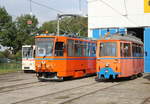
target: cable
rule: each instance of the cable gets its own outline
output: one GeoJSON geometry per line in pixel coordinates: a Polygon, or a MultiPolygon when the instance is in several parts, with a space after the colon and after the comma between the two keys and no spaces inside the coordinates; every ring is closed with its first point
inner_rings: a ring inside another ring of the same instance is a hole
{"type": "Polygon", "coordinates": [[[33,3],[42,7],[44,7],[51,10],[61,13],[64,13],[61,11],[56,9],[43,4],[36,2],[32,0],[27,0],[30,1],[33,3]]]}
{"type": "Polygon", "coordinates": [[[118,14],[124,18],[132,23],[137,26],[140,26],[132,20],[127,17],[122,15],[122,13],[121,13],[110,5],[105,1],[103,0],[98,0],[100,1],[104,4],[110,8],[118,14]]]}

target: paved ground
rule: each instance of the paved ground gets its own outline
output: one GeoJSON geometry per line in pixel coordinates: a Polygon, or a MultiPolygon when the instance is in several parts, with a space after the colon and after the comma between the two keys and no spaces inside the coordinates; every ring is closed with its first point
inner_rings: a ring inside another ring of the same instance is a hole
{"type": "Polygon", "coordinates": [[[47,81],[49,82],[39,82],[36,78],[35,74],[24,73],[22,72],[17,72],[19,73],[15,73],[0,75],[0,104],[150,104],[150,74],[146,74],[142,77],[134,80],[121,80],[111,83],[113,82],[99,82],[99,83],[94,81],[94,77],[83,78],[79,79],[71,80],[63,82],[47,81]]]}

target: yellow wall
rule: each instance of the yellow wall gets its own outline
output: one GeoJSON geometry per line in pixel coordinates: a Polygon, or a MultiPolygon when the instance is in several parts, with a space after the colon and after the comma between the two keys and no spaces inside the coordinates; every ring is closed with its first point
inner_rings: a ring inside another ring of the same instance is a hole
{"type": "Polygon", "coordinates": [[[144,0],[144,13],[150,13],[150,0],[144,0]]]}

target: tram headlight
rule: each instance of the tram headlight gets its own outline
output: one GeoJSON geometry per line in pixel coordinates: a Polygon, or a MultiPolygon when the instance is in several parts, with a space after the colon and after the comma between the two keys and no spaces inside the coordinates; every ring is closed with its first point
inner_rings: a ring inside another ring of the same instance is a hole
{"type": "Polygon", "coordinates": [[[37,65],[38,68],[42,67],[40,66],[42,65],[37,65]]]}
{"type": "Polygon", "coordinates": [[[107,63],[106,62],[105,67],[109,67],[109,63],[107,63]]]}

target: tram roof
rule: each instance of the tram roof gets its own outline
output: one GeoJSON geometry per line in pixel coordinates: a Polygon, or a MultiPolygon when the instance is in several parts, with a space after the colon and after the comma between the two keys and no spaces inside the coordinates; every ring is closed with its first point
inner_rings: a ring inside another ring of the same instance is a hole
{"type": "Polygon", "coordinates": [[[72,34],[69,34],[65,35],[67,34],[63,35],[59,35],[59,36],[52,34],[45,34],[47,35],[44,34],[36,36],[36,38],[45,37],[58,37],[71,38],[75,39],[88,40],[96,41],[97,39],[87,37],[83,37],[72,34]]]}
{"type": "Polygon", "coordinates": [[[131,34],[120,34],[116,33],[118,34],[113,34],[107,35],[103,38],[98,39],[101,40],[116,40],[129,41],[140,44],[144,44],[143,43],[140,38],[138,38],[134,36],[131,34]]]}

